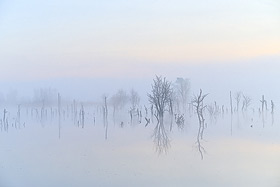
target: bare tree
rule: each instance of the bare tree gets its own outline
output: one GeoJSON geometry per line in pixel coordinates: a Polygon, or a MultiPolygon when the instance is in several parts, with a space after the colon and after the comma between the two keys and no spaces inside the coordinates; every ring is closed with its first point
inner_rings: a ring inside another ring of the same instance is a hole
{"type": "Polygon", "coordinates": [[[163,124],[163,121],[164,113],[168,106],[171,98],[172,97],[172,93],[171,82],[167,81],[166,78],[162,78],[161,76],[156,76],[156,77],[153,81],[151,94],[148,94],[149,101],[154,107],[155,105],[156,112],[155,116],[160,124],[163,124]]]}
{"type": "Polygon", "coordinates": [[[266,102],[265,97],[266,96],[262,95],[262,99],[260,101],[262,105],[262,107],[261,112],[259,108],[259,114],[261,114],[262,118],[262,119],[263,129],[265,125],[264,108],[265,107],[267,112],[268,108],[267,110],[267,100],[266,102]]]}
{"type": "MultiPolygon", "coordinates": [[[[140,114],[138,115],[137,111],[137,109],[139,113],[139,110],[138,109],[140,101],[140,97],[138,93],[133,89],[131,89],[129,97],[129,100],[131,104],[131,107],[129,111],[131,124],[132,124],[133,120],[133,116],[137,115],[138,117],[139,120],[139,116],[140,114]]],[[[146,107],[145,108],[146,110],[146,107]]]]}
{"type": "Polygon", "coordinates": [[[217,105],[217,103],[215,100],[214,104],[208,104],[208,106],[206,108],[209,114],[211,121],[214,119],[215,123],[218,117],[221,113],[221,107],[217,105]]]}
{"type": "Polygon", "coordinates": [[[104,94],[103,97],[103,105],[102,107],[103,111],[102,109],[103,113],[103,121],[105,129],[105,139],[107,139],[108,135],[108,112],[107,101],[107,97],[109,97],[104,94]]]}
{"type": "Polygon", "coordinates": [[[58,114],[59,120],[58,118],[59,122],[59,130],[58,128],[59,132],[59,140],[61,136],[61,97],[59,93],[58,94],[58,114]]]}
{"type": "Polygon", "coordinates": [[[81,108],[79,114],[79,123],[77,124],[81,124],[81,127],[84,128],[85,113],[83,104],[81,102],[81,108]]]}
{"type": "Polygon", "coordinates": [[[203,152],[205,152],[205,151],[200,141],[203,137],[204,130],[205,126],[205,120],[203,115],[203,111],[206,106],[204,106],[203,101],[208,94],[202,94],[202,90],[200,88],[200,92],[198,96],[194,96],[194,97],[192,101],[193,106],[195,107],[199,122],[199,128],[197,136],[197,142],[196,142],[198,145],[198,149],[200,153],[201,157],[202,160],[203,158],[203,152]]]}
{"type": "Polygon", "coordinates": [[[208,94],[204,94],[203,96],[202,91],[200,88],[200,92],[198,96],[194,96],[193,100],[192,101],[193,106],[195,107],[199,122],[200,135],[199,133],[200,139],[204,138],[203,137],[203,131],[205,127],[204,125],[205,120],[203,114],[203,110],[208,106],[204,106],[203,101],[208,94]]]}
{"type": "Polygon", "coordinates": [[[247,111],[247,110],[250,105],[252,100],[249,96],[245,95],[243,95],[243,99],[242,112],[243,110],[247,111]]]}
{"type": "Polygon", "coordinates": [[[230,102],[231,112],[231,116],[233,114],[233,110],[232,99],[232,94],[230,90],[230,102]]]}
{"type": "Polygon", "coordinates": [[[131,104],[132,110],[135,110],[139,104],[140,102],[140,97],[138,93],[133,89],[130,91],[130,95],[129,100],[131,104]]]}
{"type": "Polygon", "coordinates": [[[171,96],[169,101],[168,108],[169,113],[171,120],[170,127],[170,131],[172,131],[173,121],[174,111],[175,105],[176,99],[177,101],[176,95],[172,89],[172,91],[171,96]]]}
{"type": "Polygon", "coordinates": [[[17,127],[17,123],[19,128],[20,128],[21,124],[21,119],[20,121],[21,117],[21,105],[18,105],[17,118],[16,117],[15,127],[17,127]]]}
{"type": "Polygon", "coordinates": [[[175,121],[179,129],[183,129],[185,120],[184,115],[184,114],[179,115],[181,114],[176,115],[175,113],[175,121]]]}
{"type": "Polygon", "coordinates": [[[271,118],[272,116],[271,122],[272,126],[274,123],[274,109],[275,105],[272,99],[271,101],[271,118]]]}
{"type": "Polygon", "coordinates": [[[238,113],[239,110],[239,106],[242,94],[242,92],[240,91],[235,93],[236,106],[237,108],[236,109],[238,113]]]}
{"type": "Polygon", "coordinates": [[[183,78],[177,78],[177,79],[175,83],[175,90],[178,96],[178,98],[182,105],[182,108],[184,113],[186,112],[187,104],[187,100],[189,95],[190,87],[190,83],[189,79],[183,78]]]}
{"type": "Polygon", "coordinates": [[[271,114],[274,114],[274,109],[275,105],[272,99],[271,102],[271,114]]]}
{"type": "Polygon", "coordinates": [[[34,104],[39,104],[43,106],[45,106],[53,104],[56,102],[57,97],[56,97],[58,93],[57,90],[50,88],[40,88],[42,89],[34,90],[34,94],[33,99],[34,104]]]}
{"type": "Polygon", "coordinates": [[[127,103],[129,100],[129,98],[127,94],[124,90],[120,89],[117,93],[110,98],[110,102],[113,106],[113,116],[115,116],[115,112],[118,110],[124,109],[123,108],[127,103]]]}
{"type": "MultiPolygon", "coordinates": [[[[7,115],[8,111],[5,109],[4,108],[2,123],[4,127],[4,131],[8,131],[8,126],[7,115]]],[[[2,131],[2,126],[1,129],[2,131]]]]}
{"type": "Polygon", "coordinates": [[[262,105],[262,113],[264,111],[264,107],[265,107],[267,111],[267,101],[265,99],[264,95],[262,95],[262,100],[260,100],[260,101],[262,105]]]}

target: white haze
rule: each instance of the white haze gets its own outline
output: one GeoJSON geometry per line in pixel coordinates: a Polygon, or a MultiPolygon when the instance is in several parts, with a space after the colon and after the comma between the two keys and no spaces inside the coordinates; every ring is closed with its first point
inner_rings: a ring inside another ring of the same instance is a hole
{"type": "MultiPolygon", "coordinates": [[[[141,96],[143,102],[147,101],[147,94],[151,89],[152,80],[157,74],[165,77],[170,81],[174,82],[177,77],[189,78],[191,82],[191,91],[190,96],[197,93],[201,87],[205,93],[209,93],[208,101],[215,101],[227,105],[230,91],[235,92],[240,91],[253,98],[253,103],[257,104],[263,93],[268,100],[273,100],[279,102],[280,89],[277,84],[277,81],[280,77],[279,72],[280,66],[279,62],[280,58],[276,56],[274,57],[253,59],[249,61],[239,62],[196,63],[189,64],[179,63],[166,63],[161,64],[155,63],[143,63],[143,68],[138,70],[131,70],[136,72],[133,77],[129,72],[122,73],[122,76],[114,77],[95,77],[92,75],[93,78],[87,77],[67,77],[32,80],[18,80],[18,78],[12,81],[4,80],[0,81],[1,85],[1,97],[4,98],[11,93],[16,95],[18,104],[24,99],[31,100],[34,94],[34,90],[42,88],[50,88],[55,89],[60,92],[63,98],[68,99],[77,99],[81,101],[100,101],[103,94],[110,96],[117,92],[120,88],[129,92],[133,87],[141,96]]],[[[141,68],[141,62],[137,65],[141,68]]]]}

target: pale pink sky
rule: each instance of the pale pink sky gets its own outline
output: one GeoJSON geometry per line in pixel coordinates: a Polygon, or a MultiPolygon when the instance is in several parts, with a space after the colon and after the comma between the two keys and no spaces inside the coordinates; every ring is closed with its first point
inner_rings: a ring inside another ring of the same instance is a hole
{"type": "Polygon", "coordinates": [[[280,4],[278,0],[254,0],[242,1],[218,0],[198,2],[189,0],[161,1],[125,1],[121,0],[111,1],[79,1],[73,0],[62,2],[53,0],[47,1],[3,1],[0,4],[0,79],[43,79],[59,77],[118,77],[124,74],[128,76],[141,76],[140,70],[152,75],[157,73],[144,68],[159,65],[187,64],[192,65],[210,63],[242,63],[251,59],[273,56],[280,56],[280,4]]]}

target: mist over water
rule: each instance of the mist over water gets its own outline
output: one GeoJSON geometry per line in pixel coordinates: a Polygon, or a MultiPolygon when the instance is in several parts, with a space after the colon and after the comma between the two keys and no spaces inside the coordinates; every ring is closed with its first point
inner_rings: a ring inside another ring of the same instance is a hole
{"type": "Polygon", "coordinates": [[[280,58],[276,56],[274,57],[260,57],[255,59],[229,62],[212,62],[183,64],[179,62],[165,64],[153,63],[142,63],[143,66],[138,65],[136,69],[130,69],[135,73],[124,72],[120,72],[118,77],[110,76],[103,76],[95,77],[95,74],[76,77],[61,77],[25,79],[24,77],[20,80],[17,78],[9,80],[0,80],[2,97],[13,91],[17,91],[18,99],[22,98],[29,98],[33,96],[34,90],[44,88],[50,88],[55,89],[61,93],[65,98],[72,99],[98,101],[103,94],[112,95],[120,89],[129,90],[133,88],[140,94],[144,102],[148,92],[151,90],[151,83],[155,75],[160,75],[166,77],[170,81],[174,82],[179,77],[188,78],[191,82],[191,95],[196,94],[200,88],[210,94],[209,99],[224,103],[228,103],[228,96],[230,91],[234,92],[241,91],[249,95],[255,100],[259,100],[263,94],[279,103],[277,96],[280,95],[280,90],[277,86],[277,81],[279,77],[278,69],[280,68],[279,62],[280,58]]]}
{"type": "Polygon", "coordinates": [[[280,185],[280,89],[278,85],[280,64],[280,23],[280,0],[246,0],[228,1],[222,0],[202,1],[180,0],[142,1],[54,0],[43,1],[31,0],[26,1],[16,0],[10,1],[0,0],[0,187],[131,187],[177,187],[184,186],[205,187],[275,187],[280,185]]]}
{"type": "Polygon", "coordinates": [[[278,65],[275,61],[248,63],[230,64],[179,65],[181,64],[165,65],[154,70],[154,74],[147,74],[137,75],[129,78],[124,75],[117,78],[108,77],[90,78],[83,77],[77,78],[56,78],[41,80],[24,80],[2,81],[2,90],[0,110],[1,144],[1,160],[5,161],[0,164],[1,179],[0,184],[8,187],[31,186],[153,186],[271,186],[278,186],[279,170],[280,117],[278,109],[280,90],[277,86],[278,65]],[[165,112],[163,123],[159,123],[152,112],[147,93],[151,93],[153,81],[155,74],[164,76],[175,85],[177,77],[189,78],[191,87],[187,98],[188,107],[185,113],[175,108],[173,113],[165,112]],[[198,130],[201,123],[194,108],[190,104],[194,97],[199,94],[201,88],[204,94],[208,94],[203,102],[205,107],[202,111],[204,122],[203,138],[199,138],[198,130]],[[117,94],[124,93],[129,94],[132,88],[139,94],[140,102],[134,110],[128,100],[123,106],[112,98],[122,98],[117,94]],[[239,91],[252,99],[248,109],[241,109],[243,98],[241,98],[239,111],[236,107],[236,95],[239,91]],[[267,108],[262,111],[261,101],[264,94],[267,104],[267,108]],[[230,100],[230,91],[232,92],[233,112],[231,115],[230,100]],[[276,104],[273,112],[271,106],[271,99],[276,104]],[[58,100],[58,93],[62,101],[58,100]]]}

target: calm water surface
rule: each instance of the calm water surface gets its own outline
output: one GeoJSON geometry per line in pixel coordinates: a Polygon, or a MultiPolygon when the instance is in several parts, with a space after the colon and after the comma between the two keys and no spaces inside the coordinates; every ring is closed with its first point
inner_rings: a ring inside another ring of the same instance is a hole
{"type": "Polygon", "coordinates": [[[43,122],[39,120],[26,120],[25,127],[15,128],[11,126],[8,132],[4,131],[0,132],[0,186],[7,187],[28,187],[32,186],[49,187],[57,187],[66,186],[70,187],[83,186],[87,187],[96,186],[201,186],[219,186],[246,187],[250,186],[269,187],[275,187],[280,186],[280,123],[276,116],[273,123],[268,113],[264,120],[258,114],[247,117],[241,114],[232,116],[232,123],[229,115],[215,119],[206,118],[207,126],[201,144],[205,150],[202,160],[197,147],[196,138],[198,127],[196,115],[186,121],[184,128],[179,128],[174,124],[171,132],[169,122],[165,123],[165,128],[160,130],[165,132],[167,137],[154,136],[156,124],[149,124],[146,128],[144,122],[131,125],[128,120],[122,123],[122,116],[114,121],[109,119],[106,139],[106,129],[101,118],[96,118],[95,125],[90,117],[86,118],[84,128],[79,127],[71,122],[62,120],[61,127],[61,139],[58,138],[58,121],[54,119],[43,122]]]}

